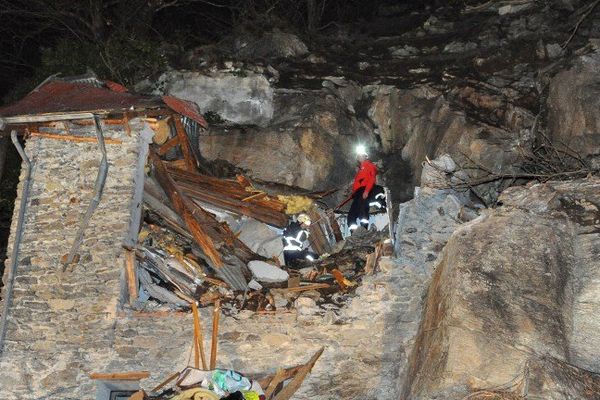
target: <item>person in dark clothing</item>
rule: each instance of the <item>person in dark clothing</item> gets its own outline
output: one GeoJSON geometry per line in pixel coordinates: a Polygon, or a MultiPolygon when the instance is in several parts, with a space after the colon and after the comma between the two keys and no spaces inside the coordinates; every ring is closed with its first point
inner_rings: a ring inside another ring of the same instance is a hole
{"type": "Polygon", "coordinates": [[[357,151],[357,159],[359,163],[359,168],[354,180],[352,188],[352,203],[348,214],[347,223],[348,227],[351,232],[358,228],[359,224],[368,229],[369,221],[369,197],[376,183],[377,167],[372,162],[368,160],[368,155],[364,146],[358,146],[357,151]]]}
{"type": "Polygon", "coordinates": [[[372,190],[368,198],[368,207],[370,208],[372,207],[378,210],[378,211],[385,212],[387,207],[386,196],[384,187],[379,185],[375,185],[372,190]]]}
{"type": "Polygon", "coordinates": [[[309,235],[308,228],[311,222],[309,217],[305,214],[300,214],[297,220],[290,223],[283,232],[283,243],[284,247],[283,251],[285,264],[289,267],[293,267],[296,260],[302,260],[313,261],[318,258],[317,254],[308,250],[310,249],[303,244],[308,240],[309,235]]]}

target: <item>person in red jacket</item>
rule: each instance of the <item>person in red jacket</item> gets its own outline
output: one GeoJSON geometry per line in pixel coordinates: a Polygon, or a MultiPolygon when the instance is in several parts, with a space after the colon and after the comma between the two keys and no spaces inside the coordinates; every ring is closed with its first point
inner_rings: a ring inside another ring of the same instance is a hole
{"type": "Polygon", "coordinates": [[[376,183],[377,167],[372,162],[368,160],[368,155],[364,146],[361,145],[357,147],[357,159],[359,163],[359,168],[354,180],[352,188],[352,203],[348,214],[347,223],[350,231],[353,231],[361,225],[368,229],[369,221],[369,204],[368,200],[372,190],[376,183]]]}

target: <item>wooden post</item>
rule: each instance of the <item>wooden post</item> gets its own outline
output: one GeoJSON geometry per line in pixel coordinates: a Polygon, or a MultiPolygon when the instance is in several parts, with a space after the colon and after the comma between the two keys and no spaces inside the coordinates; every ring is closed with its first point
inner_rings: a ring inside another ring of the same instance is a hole
{"type": "Polygon", "coordinates": [[[207,368],[203,344],[203,336],[200,323],[199,314],[197,306],[195,302],[191,303],[194,322],[194,335],[195,363],[195,368],[199,368],[199,362],[198,358],[200,358],[202,362],[202,369],[206,370],[207,368]]]}
{"type": "Polygon", "coordinates": [[[180,139],[179,141],[186,164],[187,170],[191,172],[197,171],[198,164],[194,153],[191,148],[188,137],[183,124],[180,116],[175,116],[174,118],[177,135],[180,139]]]}
{"type": "Polygon", "coordinates": [[[216,365],[217,351],[218,333],[220,314],[220,299],[215,300],[215,305],[213,313],[213,325],[211,346],[210,369],[211,370],[215,369],[216,365]]]}
{"type": "Polygon", "coordinates": [[[133,304],[133,303],[138,297],[138,284],[136,270],[136,263],[135,252],[131,250],[127,249],[125,252],[125,262],[127,279],[129,296],[129,304],[133,304]]]}
{"type": "Polygon", "coordinates": [[[136,380],[145,379],[149,377],[150,375],[149,371],[137,371],[135,372],[113,373],[90,373],[89,375],[90,379],[97,380],[136,380]]]}

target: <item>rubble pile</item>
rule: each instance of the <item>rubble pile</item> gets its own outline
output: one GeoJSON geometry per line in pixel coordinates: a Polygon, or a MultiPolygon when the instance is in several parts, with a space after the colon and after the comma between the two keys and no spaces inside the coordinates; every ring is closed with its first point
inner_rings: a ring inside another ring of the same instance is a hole
{"type": "Polygon", "coordinates": [[[242,310],[265,313],[290,311],[301,293],[325,310],[340,307],[351,295],[365,273],[370,273],[382,251],[385,234],[377,231],[364,231],[344,241],[336,215],[322,203],[323,198],[337,191],[313,192],[268,182],[255,182],[240,173],[228,179],[209,175],[210,168],[201,164],[191,150],[190,133],[176,123],[177,134],[156,141],[156,137],[161,131],[155,128],[155,142],[150,151],[150,164],[143,182],[144,217],[133,254],[134,261],[130,299],[131,308],[138,311],[188,310],[192,304],[206,306],[219,302],[224,312],[233,315],[242,310]],[[309,227],[309,247],[321,257],[313,261],[299,261],[285,267],[283,260],[283,231],[298,213],[305,213],[312,222],[309,227]]]}
{"type": "MultiPolygon", "coordinates": [[[[368,259],[386,238],[385,232],[367,231],[359,232],[346,240],[335,244],[331,254],[322,254],[321,258],[313,262],[300,261],[292,268],[281,264],[276,254],[270,259],[259,257],[248,262],[244,277],[249,281],[245,290],[235,290],[224,280],[219,278],[217,272],[204,262],[202,251],[190,235],[174,230],[149,207],[138,240],[136,254],[138,262],[137,269],[140,291],[133,308],[142,311],[187,310],[192,302],[198,301],[201,306],[208,306],[220,299],[224,313],[232,315],[243,309],[258,312],[281,312],[293,308],[300,294],[313,299],[323,310],[339,308],[350,298],[364,275],[368,272],[368,259]]],[[[278,255],[282,254],[281,236],[275,232],[273,238],[279,244],[278,255]]],[[[230,216],[232,225],[243,228],[246,224],[236,224],[234,216],[230,216]]]]}

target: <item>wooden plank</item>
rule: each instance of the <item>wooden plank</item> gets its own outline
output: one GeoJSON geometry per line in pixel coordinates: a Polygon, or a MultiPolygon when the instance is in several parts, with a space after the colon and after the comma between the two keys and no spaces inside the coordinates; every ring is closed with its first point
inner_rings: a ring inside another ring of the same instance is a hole
{"type": "Polygon", "coordinates": [[[311,290],[326,289],[330,288],[332,286],[331,285],[324,283],[314,283],[316,284],[311,284],[302,286],[287,288],[277,289],[282,291],[291,292],[299,292],[311,290]]]}
{"type": "Polygon", "coordinates": [[[188,171],[197,171],[198,162],[197,161],[194,153],[191,149],[188,137],[183,124],[180,116],[176,116],[172,119],[174,119],[177,136],[181,139],[179,140],[188,171]]]}
{"type": "Polygon", "coordinates": [[[285,380],[290,378],[286,376],[286,371],[282,369],[279,369],[276,373],[272,380],[269,383],[264,392],[266,399],[272,399],[272,397],[278,385],[285,381],[285,380]]]}
{"type": "Polygon", "coordinates": [[[383,252],[384,243],[379,241],[375,247],[374,252],[367,255],[367,257],[364,270],[366,275],[370,275],[374,273],[376,266],[377,266],[383,252]]]}
{"type": "Polygon", "coordinates": [[[265,197],[268,194],[264,192],[260,192],[255,194],[254,194],[242,199],[241,201],[243,202],[247,202],[251,200],[255,200],[259,198],[265,197]]]}
{"type": "Polygon", "coordinates": [[[139,380],[147,378],[151,375],[149,371],[137,371],[135,372],[113,373],[90,373],[89,375],[90,379],[97,380],[139,380]]]}
{"type": "Polygon", "coordinates": [[[146,396],[145,397],[145,393],[143,390],[139,390],[129,397],[128,400],[144,400],[146,396]]]}
{"type": "Polygon", "coordinates": [[[167,152],[176,146],[180,143],[180,137],[178,136],[174,136],[166,141],[162,146],[160,146],[157,152],[160,156],[164,156],[167,152]]]}
{"type": "Polygon", "coordinates": [[[180,375],[180,372],[176,372],[168,377],[162,382],[150,391],[156,393],[157,392],[164,387],[169,383],[175,379],[180,375]]]}
{"type": "Polygon", "coordinates": [[[318,350],[309,361],[303,366],[299,370],[291,380],[274,398],[274,400],[289,400],[299,388],[306,377],[310,372],[316,362],[324,351],[323,346],[319,351],[318,350]]]}
{"type": "Polygon", "coordinates": [[[331,252],[331,246],[324,232],[320,223],[322,219],[321,215],[314,209],[316,208],[311,208],[307,213],[313,222],[309,227],[309,231],[312,237],[310,240],[312,246],[316,253],[320,254],[329,253],[331,252]]]}
{"type": "MultiPolygon", "coordinates": [[[[195,186],[202,185],[207,188],[224,193],[226,192],[236,196],[236,199],[241,200],[248,197],[253,192],[248,192],[245,186],[234,180],[211,177],[206,175],[188,172],[181,169],[169,168],[169,173],[174,177],[176,181],[189,183],[195,186]]],[[[286,205],[275,197],[267,196],[264,198],[259,198],[253,201],[259,204],[264,204],[282,212],[286,210],[286,205]]]]}
{"type": "Polygon", "coordinates": [[[125,262],[127,279],[129,299],[129,304],[133,304],[137,300],[138,296],[138,282],[136,272],[136,261],[135,252],[131,250],[125,250],[125,262]]]}
{"type": "Polygon", "coordinates": [[[197,305],[194,301],[192,304],[191,302],[194,324],[194,331],[195,349],[197,349],[195,356],[195,368],[199,369],[198,355],[201,359],[202,363],[202,369],[207,370],[206,360],[205,355],[203,341],[203,335],[200,323],[199,313],[198,310],[197,305]]]}
{"type": "Polygon", "coordinates": [[[278,370],[275,375],[270,375],[263,377],[259,377],[261,378],[256,377],[248,376],[248,378],[252,378],[253,380],[257,380],[262,388],[268,388],[270,384],[275,378],[275,377],[281,370],[283,373],[284,381],[293,377],[304,365],[296,365],[298,366],[278,370]]]}
{"type": "Polygon", "coordinates": [[[213,319],[212,334],[211,347],[210,366],[210,370],[214,370],[216,367],[216,363],[218,346],[218,336],[220,313],[221,313],[220,306],[220,299],[216,299],[213,314],[213,319]]]}
{"type": "Polygon", "coordinates": [[[223,267],[223,262],[221,256],[217,250],[213,241],[206,233],[198,220],[194,216],[191,201],[181,191],[169,175],[163,162],[155,152],[151,151],[150,158],[155,168],[156,177],[170,199],[175,210],[182,218],[188,229],[198,244],[206,255],[212,262],[216,268],[223,267]]]}
{"type": "Polygon", "coordinates": [[[183,192],[195,201],[206,204],[240,215],[244,215],[273,226],[281,228],[287,226],[289,218],[286,214],[272,211],[250,203],[239,203],[235,200],[210,192],[202,193],[190,188],[186,185],[182,185],[183,192]]]}
{"type": "MultiPolygon", "coordinates": [[[[33,131],[28,133],[32,137],[38,137],[48,139],[61,140],[82,143],[97,143],[97,137],[86,137],[73,135],[61,134],[57,134],[41,132],[37,132],[33,131]]],[[[104,140],[105,144],[122,144],[122,141],[118,139],[106,138],[104,140]]]]}
{"type": "Polygon", "coordinates": [[[189,317],[189,311],[182,311],[171,310],[167,311],[126,311],[117,311],[117,317],[122,318],[159,318],[182,317],[189,317]]]}
{"type": "Polygon", "coordinates": [[[341,232],[341,230],[334,213],[331,213],[328,218],[329,218],[329,224],[333,232],[334,237],[337,243],[343,240],[343,236],[341,232]]]}

